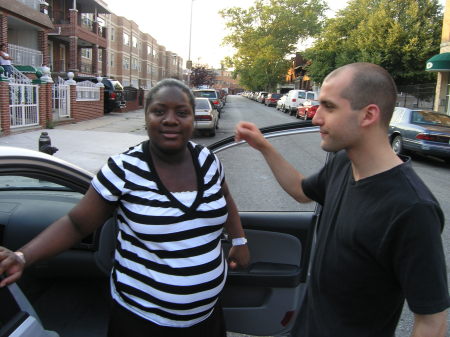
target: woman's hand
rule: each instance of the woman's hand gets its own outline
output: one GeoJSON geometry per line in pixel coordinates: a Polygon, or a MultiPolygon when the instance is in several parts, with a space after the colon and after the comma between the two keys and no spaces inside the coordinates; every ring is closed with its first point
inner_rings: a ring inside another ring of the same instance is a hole
{"type": "Polygon", "coordinates": [[[248,246],[247,244],[243,245],[233,246],[230,249],[228,256],[228,264],[231,269],[235,269],[239,267],[243,268],[247,267],[250,261],[250,255],[249,251],[248,246]]]}
{"type": "Polygon", "coordinates": [[[17,281],[22,275],[23,271],[25,267],[25,263],[23,259],[18,256],[17,254],[6,248],[0,246],[0,275],[6,273],[6,278],[0,281],[0,287],[3,287],[7,285],[17,281]]]}

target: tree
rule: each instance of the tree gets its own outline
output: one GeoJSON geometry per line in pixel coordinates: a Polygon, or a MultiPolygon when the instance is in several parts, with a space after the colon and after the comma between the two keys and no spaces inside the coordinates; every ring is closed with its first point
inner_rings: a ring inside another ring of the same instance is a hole
{"type": "Polygon", "coordinates": [[[193,87],[207,86],[211,86],[214,84],[215,78],[215,74],[214,70],[210,69],[208,69],[206,65],[202,65],[198,64],[193,66],[191,70],[190,81],[190,82],[193,87]]]}
{"type": "Polygon", "coordinates": [[[442,24],[442,9],[437,0],[350,0],[347,7],[339,12],[335,18],[327,20],[324,30],[311,48],[307,50],[302,54],[312,62],[308,68],[308,74],[317,82],[322,82],[327,73],[340,66],[354,62],[372,62],[380,65],[389,71],[398,85],[416,83],[424,83],[432,81],[435,75],[424,71],[426,60],[439,52],[442,24]]]}
{"type": "Polygon", "coordinates": [[[234,68],[235,74],[239,76],[241,84],[252,90],[273,90],[277,84],[284,78],[290,63],[285,58],[296,51],[298,42],[315,35],[321,30],[326,6],[323,0],[256,0],[253,6],[247,9],[235,7],[222,10],[221,14],[226,22],[226,27],[230,30],[230,34],[225,37],[224,43],[230,45],[236,49],[236,53],[225,60],[226,66],[234,68]]]}

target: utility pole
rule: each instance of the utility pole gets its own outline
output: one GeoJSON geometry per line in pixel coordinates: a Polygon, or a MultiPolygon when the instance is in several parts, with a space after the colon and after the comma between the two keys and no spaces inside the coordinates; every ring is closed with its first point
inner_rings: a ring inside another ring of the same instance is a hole
{"type": "Polygon", "coordinates": [[[189,41],[189,46],[188,59],[186,65],[187,70],[188,69],[188,85],[190,88],[190,80],[192,67],[191,54],[191,47],[192,29],[192,22],[193,4],[194,0],[191,0],[190,19],[189,41]]]}

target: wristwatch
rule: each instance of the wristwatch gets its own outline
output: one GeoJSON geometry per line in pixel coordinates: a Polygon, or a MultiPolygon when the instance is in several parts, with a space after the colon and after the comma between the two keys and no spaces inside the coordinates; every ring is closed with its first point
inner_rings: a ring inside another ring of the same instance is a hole
{"type": "Polygon", "coordinates": [[[238,238],[233,238],[232,241],[232,246],[238,246],[247,244],[247,239],[245,237],[242,237],[238,238]]]}

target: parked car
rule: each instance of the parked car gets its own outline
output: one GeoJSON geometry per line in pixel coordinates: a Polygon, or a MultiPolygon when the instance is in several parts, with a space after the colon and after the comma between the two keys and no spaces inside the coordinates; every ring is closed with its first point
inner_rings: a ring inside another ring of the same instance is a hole
{"type": "Polygon", "coordinates": [[[221,99],[220,100],[220,95],[218,91],[214,89],[194,89],[193,92],[195,97],[199,97],[208,98],[210,101],[216,108],[219,113],[219,118],[223,107],[223,103],[221,99]]]}
{"type": "Polygon", "coordinates": [[[285,112],[285,102],[287,98],[287,94],[283,94],[285,95],[282,95],[278,101],[277,100],[276,109],[284,112],[285,112]]]}
{"type": "Polygon", "coordinates": [[[400,107],[396,107],[389,125],[388,135],[393,149],[397,154],[409,152],[420,153],[425,155],[429,155],[441,158],[450,164],[450,116],[432,111],[427,111],[400,107]]]}
{"type": "Polygon", "coordinates": [[[195,100],[195,130],[202,133],[206,132],[210,136],[215,136],[216,130],[218,127],[219,120],[218,115],[218,111],[210,101],[208,98],[198,98],[198,96],[195,100]]]}
{"type": "MultiPolygon", "coordinates": [[[[210,146],[227,168],[226,175],[227,183],[234,195],[245,231],[251,253],[250,265],[246,269],[230,270],[222,299],[227,329],[234,332],[260,336],[269,334],[273,336],[286,335],[295,330],[305,292],[309,260],[313,246],[314,230],[320,209],[313,204],[300,205],[293,200],[279,205],[273,202],[278,198],[270,188],[277,184],[274,178],[261,185],[260,177],[269,174],[269,169],[258,161],[249,161],[245,170],[234,169],[236,155],[248,155],[248,146],[243,143],[235,143],[232,136],[210,146]]],[[[103,226],[66,252],[37,263],[29,267],[19,282],[0,289],[0,328],[9,327],[8,333],[18,337],[31,336],[51,336],[42,334],[43,327],[55,331],[61,336],[73,336],[94,337],[105,336],[110,302],[108,266],[112,263],[111,253],[115,246],[114,237],[115,218],[111,218],[103,226]]],[[[11,147],[0,147],[0,204],[1,244],[13,250],[18,249],[55,220],[68,212],[82,197],[89,187],[92,174],[53,156],[35,151],[11,147]]],[[[268,137],[289,137],[288,143],[316,142],[318,138],[318,128],[312,128],[306,121],[262,129],[268,137]]],[[[305,156],[299,155],[298,169],[308,174],[324,164],[326,153],[320,150],[316,157],[305,162],[305,156]]],[[[230,245],[224,235],[225,254],[230,245]]]]}
{"type": "Polygon", "coordinates": [[[305,101],[308,100],[317,100],[317,95],[315,92],[311,91],[301,90],[297,89],[293,89],[288,92],[288,97],[287,97],[285,105],[286,109],[290,114],[291,115],[295,115],[298,107],[305,101]]]}
{"type": "Polygon", "coordinates": [[[265,99],[269,93],[264,91],[260,91],[258,95],[256,100],[260,103],[264,104],[265,100],[265,99]]]}
{"type": "MultiPolygon", "coordinates": [[[[116,109],[122,109],[126,107],[126,104],[124,88],[118,80],[106,78],[102,78],[102,83],[104,86],[104,113],[109,113],[116,109]]],[[[98,83],[97,77],[76,77],[73,79],[77,82],[90,81],[94,83],[98,83]]]]}
{"type": "Polygon", "coordinates": [[[276,93],[269,93],[265,99],[264,104],[267,106],[276,106],[279,99],[281,98],[282,94],[276,93]]]}
{"type": "Polygon", "coordinates": [[[305,119],[303,120],[311,119],[313,118],[316,112],[320,105],[321,104],[317,101],[313,101],[307,100],[308,101],[304,101],[302,105],[297,108],[296,118],[305,119]]]}

